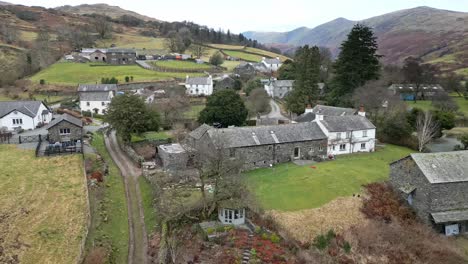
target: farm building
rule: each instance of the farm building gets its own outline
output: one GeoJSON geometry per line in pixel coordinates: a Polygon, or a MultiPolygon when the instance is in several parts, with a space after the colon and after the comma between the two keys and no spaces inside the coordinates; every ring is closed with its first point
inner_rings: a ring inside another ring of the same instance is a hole
{"type": "Polygon", "coordinates": [[[256,70],[254,66],[250,63],[242,63],[240,64],[234,68],[234,73],[244,80],[248,80],[253,78],[256,74],[256,70]]]}
{"type": "Polygon", "coordinates": [[[161,159],[162,163],[164,169],[171,170],[175,170],[182,169],[186,168],[189,156],[187,151],[179,144],[169,144],[163,145],[158,146],[158,154],[161,159]]]}
{"type": "Polygon", "coordinates": [[[118,65],[135,64],[136,62],[136,51],[132,49],[122,49],[114,48],[112,49],[108,49],[106,52],[107,63],[114,65],[118,65]]]}
{"type": "Polygon", "coordinates": [[[227,157],[235,158],[242,161],[244,169],[253,169],[261,167],[267,167],[274,164],[287,162],[298,159],[311,160],[317,158],[324,158],[326,154],[327,139],[325,135],[317,124],[312,122],[306,123],[268,126],[250,127],[239,127],[219,129],[214,128],[207,125],[203,125],[190,133],[185,141],[187,145],[194,149],[198,149],[202,147],[215,150],[220,144],[224,150],[227,157]]]}
{"type": "Polygon", "coordinates": [[[416,153],[404,158],[390,164],[390,181],[395,189],[408,203],[415,211],[418,217],[426,223],[435,227],[438,231],[447,235],[456,235],[468,232],[468,151],[458,151],[456,152],[434,153],[416,153]]]}
{"type": "Polygon", "coordinates": [[[212,94],[213,92],[213,80],[211,74],[207,77],[190,77],[187,75],[185,83],[186,91],[187,94],[191,96],[208,96],[212,94]]]}
{"type": "Polygon", "coordinates": [[[430,100],[436,96],[445,93],[445,91],[441,85],[437,84],[423,84],[419,85],[419,90],[415,84],[392,84],[388,89],[393,92],[394,95],[399,95],[400,99],[405,101],[424,100],[430,100]]]}
{"type": "Polygon", "coordinates": [[[78,91],[80,102],[80,107],[81,111],[87,111],[91,112],[95,114],[105,114],[109,104],[117,91],[117,84],[98,84],[94,85],[82,84],[78,86],[78,91]]]}
{"type": "Polygon", "coordinates": [[[106,62],[106,50],[104,50],[96,49],[94,52],[89,55],[89,57],[90,61],[95,62],[106,62]]]}
{"type": "Polygon", "coordinates": [[[83,124],[82,120],[67,114],[63,114],[53,120],[47,127],[49,138],[49,142],[53,143],[58,142],[75,142],[82,139],[82,134],[83,124]]]}
{"type": "Polygon", "coordinates": [[[0,102],[0,128],[4,128],[11,131],[17,129],[34,129],[42,125],[47,124],[51,121],[52,117],[52,113],[48,106],[41,101],[10,101],[6,102],[0,102]]]}
{"type": "Polygon", "coordinates": [[[217,90],[230,89],[234,89],[236,84],[236,80],[233,78],[227,75],[226,75],[222,77],[221,78],[221,79],[215,82],[215,84],[214,89],[217,90]]]}

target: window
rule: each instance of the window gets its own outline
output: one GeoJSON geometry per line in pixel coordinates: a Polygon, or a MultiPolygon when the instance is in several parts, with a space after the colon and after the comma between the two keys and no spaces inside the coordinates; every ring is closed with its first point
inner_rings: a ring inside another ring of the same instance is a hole
{"type": "Polygon", "coordinates": [[[367,130],[366,130],[362,132],[362,136],[365,137],[367,137],[367,130]]]}
{"type": "Polygon", "coordinates": [[[334,144],[332,148],[334,152],[335,149],[335,145],[334,144]]]}
{"type": "Polygon", "coordinates": [[[295,147],[294,150],[294,158],[299,158],[300,156],[300,148],[299,147],[295,147]]]}
{"type": "Polygon", "coordinates": [[[351,136],[351,132],[346,132],[346,139],[349,139],[351,136]]]}
{"type": "Polygon", "coordinates": [[[276,145],[276,149],[279,150],[280,148],[279,144],[277,147],[276,145]]]}
{"type": "Polygon", "coordinates": [[[229,156],[231,157],[235,157],[235,149],[229,149],[229,156]]]}
{"type": "Polygon", "coordinates": [[[341,133],[337,133],[337,134],[336,138],[339,139],[341,139],[341,133]]]}
{"type": "Polygon", "coordinates": [[[367,149],[366,148],[366,143],[361,143],[361,150],[367,149]]]}
{"type": "Polygon", "coordinates": [[[13,125],[22,125],[23,123],[22,119],[20,118],[14,118],[16,119],[12,119],[13,125]]]}
{"type": "Polygon", "coordinates": [[[321,151],[323,151],[323,146],[319,146],[318,150],[321,151]]]}
{"type": "Polygon", "coordinates": [[[61,128],[59,131],[60,135],[69,135],[70,133],[70,128],[61,128]]]}
{"type": "Polygon", "coordinates": [[[346,149],[346,144],[340,144],[340,151],[345,151],[346,149]]]}
{"type": "Polygon", "coordinates": [[[268,146],[268,150],[272,150],[272,146],[268,146]]]}
{"type": "Polygon", "coordinates": [[[86,106],[90,106],[90,102],[86,102],[86,106]]]}

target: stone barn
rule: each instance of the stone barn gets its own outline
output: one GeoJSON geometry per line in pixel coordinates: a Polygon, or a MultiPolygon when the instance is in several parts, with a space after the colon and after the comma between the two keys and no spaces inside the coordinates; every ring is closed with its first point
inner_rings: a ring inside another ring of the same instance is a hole
{"type": "Polygon", "coordinates": [[[182,145],[178,144],[169,144],[163,145],[158,146],[158,153],[161,160],[163,168],[167,170],[183,170],[187,168],[188,158],[189,160],[189,155],[182,145]]]}
{"type": "Polygon", "coordinates": [[[391,163],[390,181],[395,190],[400,194],[415,211],[418,217],[424,222],[435,227],[438,231],[447,235],[455,235],[468,233],[468,151],[455,151],[457,152],[433,153],[416,153],[395,162],[391,163]]]}
{"type": "Polygon", "coordinates": [[[53,120],[47,127],[49,138],[49,143],[64,142],[76,142],[82,140],[82,136],[83,124],[82,120],[72,116],[68,114],[64,114],[53,120]]]}

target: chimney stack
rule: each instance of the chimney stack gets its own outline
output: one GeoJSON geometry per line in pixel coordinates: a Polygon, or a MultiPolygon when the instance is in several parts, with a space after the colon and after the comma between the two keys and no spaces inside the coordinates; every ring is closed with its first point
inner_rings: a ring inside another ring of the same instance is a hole
{"type": "Polygon", "coordinates": [[[312,109],[311,104],[308,104],[305,109],[305,113],[312,113],[313,111],[313,107],[312,109]]]}
{"type": "Polygon", "coordinates": [[[324,119],[324,117],[322,113],[321,114],[321,110],[320,108],[317,112],[316,114],[315,112],[316,118],[315,116],[315,121],[319,121],[324,119]]]}
{"type": "Polygon", "coordinates": [[[364,110],[364,105],[361,104],[359,108],[358,115],[365,117],[366,115],[365,108],[364,110]]]}

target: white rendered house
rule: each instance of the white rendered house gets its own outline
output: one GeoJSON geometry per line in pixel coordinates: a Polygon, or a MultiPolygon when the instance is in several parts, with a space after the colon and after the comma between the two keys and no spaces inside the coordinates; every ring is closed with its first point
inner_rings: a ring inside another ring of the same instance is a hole
{"type": "Polygon", "coordinates": [[[0,102],[0,128],[4,127],[8,130],[23,129],[27,130],[30,129],[34,129],[39,126],[49,123],[52,119],[52,113],[48,107],[41,101],[12,101],[10,102],[0,102]]]}
{"type": "Polygon", "coordinates": [[[115,84],[102,84],[100,85],[80,85],[78,89],[79,96],[80,100],[80,107],[81,111],[87,111],[91,112],[95,114],[105,114],[110,103],[115,94],[117,87],[115,84]]]}
{"type": "Polygon", "coordinates": [[[266,68],[270,71],[276,72],[280,68],[282,64],[280,59],[279,57],[270,59],[268,58],[263,57],[261,62],[265,67],[266,68]]]}
{"type": "Polygon", "coordinates": [[[187,76],[186,79],[185,85],[186,89],[186,93],[191,96],[208,96],[212,94],[213,92],[213,79],[211,75],[207,76],[209,77],[191,77],[187,76]]]}

